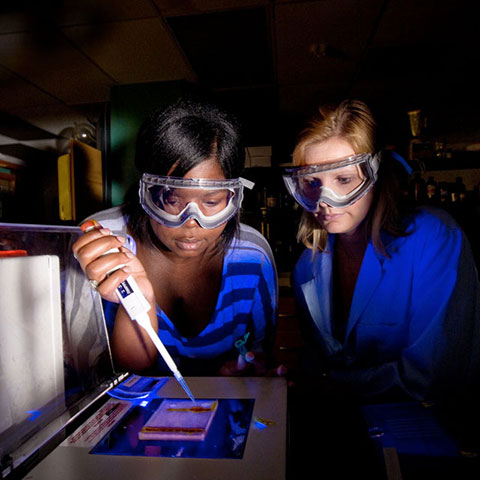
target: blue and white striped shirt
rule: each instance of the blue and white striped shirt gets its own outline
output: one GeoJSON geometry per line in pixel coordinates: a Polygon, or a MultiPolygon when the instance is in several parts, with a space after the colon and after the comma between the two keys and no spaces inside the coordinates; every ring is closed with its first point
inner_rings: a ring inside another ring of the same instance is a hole
{"type": "MultiPolygon", "coordinates": [[[[221,285],[214,313],[206,327],[195,337],[183,337],[158,304],[157,314],[159,321],[159,336],[183,373],[187,375],[201,374],[206,375],[217,373],[219,366],[226,360],[236,358],[237,354],[234,343],[248,335],[247,349],[251,351],[270,351],[273,344],[277,312],[278,294],[278,286],[275,264],[271,250],[266,240],[258,231],[241,223],[239,231],[224,256],[221,285]]],[[[118,207],[98,213],[94,217],[97,221],[114,232],[121,232],[127,239],[126,246],[136,253],[136,245],[134,239],[126,233],[126,219],[118,207]]],[[[104,309],[108,330],[112,331],[118,305],[104,301],[104,309]]],[[[157,365],[160,372],[168,370],[160,356],[157,365]]]]}

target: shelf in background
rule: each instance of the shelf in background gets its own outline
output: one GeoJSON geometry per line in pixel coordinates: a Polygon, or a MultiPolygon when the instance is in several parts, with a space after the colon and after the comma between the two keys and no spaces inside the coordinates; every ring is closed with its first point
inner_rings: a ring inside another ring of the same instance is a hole
{"type": "Polygon", "coordinates": [[[453,151],[451,158],[433,157],[419,158],[411,162],[412,167],[414,171],[420,171],[425,170],[429,171],[446,170],[480,169],[480,151],[453,151]]]}

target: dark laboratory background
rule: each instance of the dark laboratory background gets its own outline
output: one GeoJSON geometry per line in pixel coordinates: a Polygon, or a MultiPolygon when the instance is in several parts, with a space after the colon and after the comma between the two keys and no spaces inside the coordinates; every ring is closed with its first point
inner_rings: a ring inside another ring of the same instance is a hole
{"type": "Polygon", "coordinates": [[[414,204],[435,204],[450,211],[468,234],[477,262],[480,266],[480,101],[477,66],[480,41],[474,2],[449,0],[156,0],[27,0],[0,2],[0,222],[73,225],[92,212],[120,204],[128,187],[139,179],[133,165],[134,137],[142,119],[154,108],[185,94],[203,94],[232,111],[242,122],[246,147],[245,177],[255,181],[255,190],[246,193],[242,219],[266,235],[276,258],[280,284],[280,311],[276,349],[281,361],[294,372],[302,344],[292,301],[290,275],[302,247],[295,238],[300,213],[284,188],[280,173],[289,165],[296,136],[318,105],[355,97],[367,102],[375,113],[388,147],[395,150],[407,160],[414,171],[404,184],[404,197],[414,204]]]}
{"type": "MultiPolygon", "coordinates": [[[[246,153],[245,177],[255,181],[255,190],[246,193],[241,218],[265,234],[276,257],[280,283],[281,314],[292,316],[290,273],[303,247],[295,239],[300,212],[286,191],[280,173],[290,162],[296,136],[318,105],[357,97],[372,106],[388,147],[397,150],[414,168],[403,191],[410,202],[437,204],[452,212],[470,237],[475,256],[479,260],[480,156],[479,92],[476,69],[479,35],[470,3],[447,0],[349,0],[323,1],[251,0],[193,0],[181,3],[174,0],[28,1],[0,3],[0,222],[73,225],[94,211],[120,204],[127,189],[137,181],[139,173],[133,167],[134,141],[139,124],[152,109],[185,94],[204,94],[233,112],[243,124],[246,153]]],[[[300,341],[290,330],[286,336],[293,351],[300,341]]]]}
{"type": "Polygon", "coordinates": [[[282,185],[281,170],[289,161],[298,131],[318,105],[352,97],[367,101],[375,112],[389,145],[411,162],[414,172],[404,192],[414,203],[437,203],[452,211],[469,233],[476,252],[480,174],[480,132],[478,83],[475,66],[480,37],[469,2],[397,0],[277,1],[268,0],[178,1],[169,0],[65,1],[3,2],[0,7],[0,221],[71,225],[94,210],[121,203],[125,191],[138,175],[132,164],[133,140],[140,121],[153,108],[191,91],[208,95],[234,112],[243,123],[247,155],[245,176],[257,182],[254,190],[245,197],[243,219],[263,232],[273,248],[280,272],[290,272],[300,248],[294,240],[299,213],[282,185]],[[100,151],[100,157],[88,162],[78,150],[71,173],[73,211],[60,211],[61,196],[65,194],[64,171],[58,157],[69,152],[71,137],[100,151]],[[100,184],[93,195],[87,187],[93,174],[100,184]]]}
{"type": "Polygon", "coordinates": [[[348,98],[361,98],[373,108],[388,147],[397,150],[414,168],[403,192],[412,203],[437,204],[452,212],[469,235],[477,260],[479,256],[480,146],[479,92],[476,69],[479,35],[470,3],[450,0],[347,0],[325,1],[249,0],[221,0],[177,2],[173,0],[28,1],[0,3],[0,222],[73,225],[92,212],[121,203],[126,189],[139,178],[133,165],[134,139],[140,122],[154,108],[184,94],[203,94],[232,111],[242,122],[246,147],[245,177],[255,181],[255,190],[246,193],[242,219],[265,234],[276,257],[282,297],[290,297],[290,273],[302,248],[294,239],[300,212],[284,188],[280,173],[289,163],[297,134],[318,105],[348,98]]]}

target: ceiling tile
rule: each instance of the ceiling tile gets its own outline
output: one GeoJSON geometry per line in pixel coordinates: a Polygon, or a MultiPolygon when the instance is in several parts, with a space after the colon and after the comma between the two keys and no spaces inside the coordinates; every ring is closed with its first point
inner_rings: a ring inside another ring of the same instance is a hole
{"type": "Polygon", "coordinates": [[[215,88],[224,88],[265,85],[274,83],[271,41],[266,12],[264,8],[247,9],[169,18],[168,22],[192,66],[198,74],[199,81],[203,84],[215,88]]]}
{"type": "Polygon", "coordinates": [[[54,32],[50,32],[40,35],[25,33],[3,35],[0,44],[0,64],[42,90],[48,92],[54,97],[68,104],[101,102],[108,100],[110,86],[114,81],[100,70],[86,57],[69,43],[65,38],[54,32]]]}
{"type": "Polygon", "coordinates": [[[456,102],[469,103],[468,97],[474,89],[471,74],[473,70],[472,53],[475,45],[480,45],[479,30],[472,25],[475,14],[473,7],[464,3],[460,4],[446,0],[427,0],[420,2],[413,0],[391,0],[387,4],[381,21],[364,56],[361,67],[361,75],[357,75],[355,90],[369,92],[370,98],[383,97],[394,103],[403,103],[406,109],[421,105],[438,104],[443,101],[446,105],[456,102]]]}
{"type": "Polygon", "coordinates": [[[356,65],[366,44],[382,0],[337,0],[333,2],[320,1],[277,5],[275,12],[275,29],[277,53],[277,71],[279,84],[291,84],[315,81],[326,85],[337,82],[338,79],[347,78],[355,71],[356,65]],[[316,47],[325,46],[325,51],[316,47]]]}
{"type": "Polygon", "coordinates": [[[108,22],[121,20],[143,18],[158,16],[159,12],[150,0],[69,0],[50,2],[38,0],[37,1],[25,2],[20,1],[15,3],[10,2],[10,8],[4,9],[0,8],[0,33],[8,33],[32,31],[41,31],[47,26],[60,26],[93,24],[97,25],[108,22]]]}
{"type": "Polygon", "coordinates": [[[64,26],[70,25],[93,24],[122,20],[144,18],[158,16],[159,12],[155,7],[150,0],[62,0],[62,14],[57,16],[57,24],[64,26]]]}
{"type": "Polygon", "coordinates": [[[23,12],[15,11],[9,11],[7,12],[2,12],[0,15],[0,34],[7,33],[26,31],[31,28],[31,24],[30,20],[23,12]]]}
{"type": "Polygon", "coordinates": [[[451,0],[397,0],[392,0],[387,3],[385,11],[373,41],[373,45],[409,45],[427,43],[431,44],[439,42],[440,44],[451,43],[456,43],[460,34],[468,32],[468,16],[474,17],[473,7],[468,7],[466,2],[455,2],[451,0]]]}
{"type": "Polygon", "coordinates": [[[0,66],[0,110],[13,113],[13,110],[29,106],[42,106],[60,103],[58,99],[41,90],[34,85],[22,79],[6,70],[0,66]]]}
{"type": "Polygon", "coordinates": [[[0,109],[12,113],[56,105],[73,108],[83,104],[97,106],[109,100],[112,85],[183,79],[198,81],[200,87],[218,93],[252,117],[264,119],[270,114],[299,114],[324,101],[334,100],[346,95],[357,95],[373,102],[381,101],[389,112],[391,105],[429,102],[444,110],[445,101],[463,110],[478,104],[476,67],[480,30],[475,24],[478,20],[474,2],[447,0],[99,0],[28,1],[0,1],[0,109]]]}
{"type": "Polygon", "coordinates": [[[271,0],[189,0],[180,2],[177,0],[153,0],[164,16],[169,16],[202,13],[219,11],[236,9],[240,9],[258,6],[265,6],[271,4],[271,0]]]}
{"type": "Polygon", "coordinates": [[[113,22],[105,25],[101,34],[96,36],[91,35],[91,28],[87,26],[70,27],[63,29],[64,34],[77,46],[89,56],[103,70],[118,83],[137,83],[153,81],[162,81],[182,79],[195,80],[195,76],[183,54],[159,18],[152,18],[139,20],[120,22],[113,22]]]}

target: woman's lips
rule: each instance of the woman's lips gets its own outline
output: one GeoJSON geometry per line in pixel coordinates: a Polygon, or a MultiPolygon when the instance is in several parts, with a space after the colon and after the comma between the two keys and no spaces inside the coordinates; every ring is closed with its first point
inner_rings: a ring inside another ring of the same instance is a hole
{"type": "Polygon", "coordinates": [[[343,216],[343,213],[321,213],[317,216],[323,221],[331,221],[336,220],[343,216]]]}
{"type": "Polygon", "coordinates": [[[200,240],[196,238],[183,238],[177,240],[177,245],[181,248],[185,250],[194,250],[198,248],[200,244],[200,240]]]}

